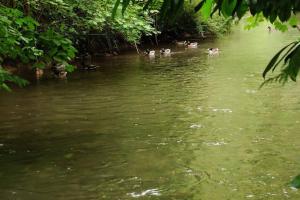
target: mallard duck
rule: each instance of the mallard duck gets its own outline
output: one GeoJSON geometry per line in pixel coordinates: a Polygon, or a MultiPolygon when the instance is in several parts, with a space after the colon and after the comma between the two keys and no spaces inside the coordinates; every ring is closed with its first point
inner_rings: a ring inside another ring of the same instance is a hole
{"type": "Polygon", "coordinates": [[[92,58],[90,54],[88,53],[83,54],[80,58],[81,64],[81,65],[80,69],[83,70],[96,70],[98,66],[91,64],[92,60],[92,58]]]}
{"type": "Polygon", "coordinates": [[[161,54],[166,55],[170,55],[171,54],[171,50],[170,49],[166,49],[162,48],[160,51],[161,54]]]}
{"type": "Polygon", "coordinates": [[[209,56],[210,55],[214,55],[219,54],[219,48],[209,48],[208,51],[209,56]]]}
{"type": "Polygon", "coordinates": [[[187,43],[187,41],[179,41],[175,40],[175,44],[178,46],[185,46],[187,43]]]}
{"type": "Polygon", "coordinates": [[[85,70],[90,71],[95,70],[99,67],[98,66],[91,64],[90,65],[86,65],[81,68],[83,70],[85,70]]]}
{"type": "Polygon", "coordinates": [[[270,26],[267,27],[269,33],[273,32],[272,31],[272,27],[270,26]]]}
{"type": "Polygon", "coordinates": [[[146,53],[144,54],[152,57],[155,56],[155,50],[151,50],[147,49],[144,53],[146,53]]]}
{"type": "Polygon", "coordinates": [[[57,78],[61,78],[62,79],[66,78],[67,74],[67,72],[65,70],[65,66],[64,64],[61,64],[51,67],[52,73],[53,71],[53,75],[57,78]]]}
{"type": "Polygon", "coordinates": [[[187,45],[188,48],[197,48],[198,44],[199,43],[195,42],[190,43],[190,41],[187,45]]]}
{"type": "Polygon", "coordinates": [[[43,69],[37,68],[36,69],[35,73],[36,71],[36,75],[37,79],[41,78],[42,77],[44,73],[43,69]]]}

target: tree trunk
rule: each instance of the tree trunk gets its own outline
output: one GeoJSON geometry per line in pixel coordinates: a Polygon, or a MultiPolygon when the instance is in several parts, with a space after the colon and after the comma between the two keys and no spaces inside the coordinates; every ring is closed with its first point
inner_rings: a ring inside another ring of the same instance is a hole
{"type": "Polygon", "coordinates": [[[11,0],[11,4],[10,2],[12,8],[16,8],[17,4],[16,6],[16,0],[11,0]]]}
{"type": "Polygon", "coordinates": [[[23,0],[23,10],[25,15],[28,16],[30,15],[30,0],[23,0]]]}

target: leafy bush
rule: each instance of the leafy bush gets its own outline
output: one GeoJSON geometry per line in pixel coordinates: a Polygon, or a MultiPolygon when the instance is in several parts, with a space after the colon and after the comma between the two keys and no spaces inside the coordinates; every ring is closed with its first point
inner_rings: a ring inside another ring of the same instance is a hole
{"type": "Polygon", "coordinates": [[[19,86],[19,87],[23,87],[28,84],[28,81],[25,80],[20,78],[17,76],[13,75],[7,71],[5,70],[0,66],[0,89],[3,89],[7,91],[11,91],[11,90],[7,83],[13,83],[19,86]]]}
{"type": "Polygon", "coordinates": [[[40,48],[43,49],[44,54],[43,55],[39,61],[35,64],[35,67],[42,68],[46,65],[53,64],[53,62],[59,63],[63,64],[67,66],[66,68],[68,72],[73,72],[75,67],[67,63],[70,61],[74,58],[77,51],[72,45],[72,41],[66,38],[62,35],[58,33],[57,33],[51,29],[50,29],[45,32],[41,33],[39,36],[39,40],[40,48]]]}
{"type": "MultiPolygon", "coordinates": [[[[44,32],[38,31],[39,23],[31,17],[25,16],[20,10],[0,6],[0,13],[0,65],[10,60],[30,65],[31,63],[33,67],[43,68],[48,64],[52,64],[53,61],[60,63],[65,64],[67,71],[74,71],[74,66],[67,64],[75,57],[76,49],[72,46],[72,41],[66,38],[62,35],[50,29],[44,32]]],[[[16,76],[12,75],[1,67],[0,68],[0,88],[10,90],[6,82],[11,82],[23,87],[28,82],[16,76]]]]}
{"type": "Polygon", "coordinates": [[[12,59],[17,60],[18,58],[21,62],[26,63],[35,60],[42,55],[42,50],[37,49],[36,45],[37,41],[36,36],[36,28],[38,24],[33,18],[23,16],[23,13],[19,10],[2,7],[0,7],[0,44],[1,42],[0,49],[0,61],[4,61],[6,59],[12,59]]]}

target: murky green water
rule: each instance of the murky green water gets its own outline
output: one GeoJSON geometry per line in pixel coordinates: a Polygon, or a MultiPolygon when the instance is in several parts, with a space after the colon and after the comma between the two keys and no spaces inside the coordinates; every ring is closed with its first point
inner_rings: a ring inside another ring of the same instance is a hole
{"type": "Polygon", "coordinates": [[[300,173],[300,115],[299,84],[289,84],[282,88],[277,85],[270,86],[257,90],[262,81],[261,73],[268,60],[280,47],[297,37],[297,32],[267,34],[266,25],[248,32],[238,28],[229,36],[213,42],[206,42],[197,49],[176,49],[176,55],[151,60],[134,54],[112,58],[101,62],[102,68],[96,72],[75,74],[66,81],[42,81],[25,89],[17,89],[12,94],[2,93],[0,99],[0,199],[42,200],[151,199],[237,200],[246,199],[300,199],[300,192],[289,188],[287,184],[292,177],[300,173]],[[218,47],[222,50],[220,56],[208,57],[205,51],[209,47],[218,47]]]}

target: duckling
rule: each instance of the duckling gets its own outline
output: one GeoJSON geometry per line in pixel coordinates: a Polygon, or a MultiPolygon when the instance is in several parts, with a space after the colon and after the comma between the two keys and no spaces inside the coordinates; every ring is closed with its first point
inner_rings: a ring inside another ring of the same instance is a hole
{"type": "Polygon", "coordinates": [[[219,54],[219,48],[209,48],[208,50],[208,54],[211,55],[215,55],[219,54]]]}
{"type": "Polygon", "coordinates": [[[162,48],[160,51],[161,54],[166,55],[170,55],[171,54],[171,50],[170,49],[166,49],[162,48]]]}
{"type": "Polygon", "coordinates": [[[147,55],[151,57],[155,56],[155,50],[151,50],[147,49],[144,53],[146,54],[144,55],[147,55]]]}
{"type": "Polygon", "coordinates": [[[190,41],[187,45],[188,48],[197,48],[198,44],[199,43],[195,42],[190,43],[190,41]]]}

